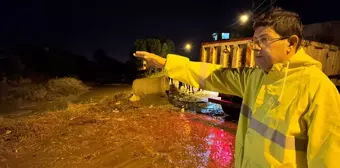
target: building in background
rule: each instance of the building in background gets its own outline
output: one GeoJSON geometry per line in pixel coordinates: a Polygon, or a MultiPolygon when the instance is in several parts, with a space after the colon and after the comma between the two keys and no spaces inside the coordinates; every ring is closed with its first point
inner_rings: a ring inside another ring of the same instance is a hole
{"type": "Polygon", "coordinates": [[[304,25],[304,29],[303,33],[304,35],[304,39],[313,41],[317,41],[323,43],[330,44],[338,46],[340,46],[340,21],[332,21],[330,22],[316,23],[312,24],[304,25]]]}
{"type": "MultiPolygon", "coordinates": [[[[304,25],[303,35],[305,40],[316,41],[322,43],[329,44],[337,46],[340,46],[340,21],[333,21],[329,22],[315,23],[312,24],[304,25]]],[[[227,40],[233,39],[244,38],[243,36],[236,36],[231,32],[225,31],[223,32],[216,32],[212,34],[212,41],[216,41],[227,40]]],[[[243,30],[239,30],[235,29],[235,31],[241,31],[243,30]]],[[[247,37],[252,37],[249,35],[247,35],[247,37]]]]}

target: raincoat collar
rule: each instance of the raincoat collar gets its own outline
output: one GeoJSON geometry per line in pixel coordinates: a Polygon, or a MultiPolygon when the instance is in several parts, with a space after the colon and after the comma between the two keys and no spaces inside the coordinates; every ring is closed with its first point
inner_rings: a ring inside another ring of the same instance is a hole
{"type": "Polygon", "coordinates": [[[280,63],[274,64],[266,79],[269,83],[269,81],[273,82],[278,80],[283,79],[279,98],[276,104],[280,104],[282,100],[282,96],[284,95],[287,78],[289,74],[289,71],[298,68],[312,66],[314,65],[321,69],[322,69],[321,63],[315,60],[305,53],[304,49],[302,48],[300,49],[299,49],[297,53],[294,55],[288,60],[282,63],[280,63]]]}
{"type": "Polygon", "coordinates": [[[278,63],[274,64],[270,72],[277,72],[279,75],[281,71],[282,73],[283,71],[283,69],[288,67],[287,66],[287,65],[289,61],[289,69],[292,69],[304,66],[310,66],[314,65],[318,67],[320,69],[322,69],[322,67],[321,63],[313,59],[313,58],[306,54],[303,48],[300,48],[297,53],[293,55],[290,59],[282,63],[278,63]]]}

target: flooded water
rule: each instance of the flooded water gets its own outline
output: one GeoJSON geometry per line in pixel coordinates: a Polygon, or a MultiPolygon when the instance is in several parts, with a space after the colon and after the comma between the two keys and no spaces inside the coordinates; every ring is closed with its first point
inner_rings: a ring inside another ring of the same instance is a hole
{"type": "MultiPolygon", "coordinates": [[[[204,137],[202,145],[204,146],[205,150],[200,153],[196,154],[201,157],[202,161],[200,167],[216,167],[220,168],[225,167],[233,167],[234,161],[234,152],[235,130],[236,128],[234,124],[223,122],[225,121],[211,120],[214,124],[207,122],[206,119],[201,119],[201,121],[198,120],[191,122],[192,127],[200,127],[203,131],[201,136],[204,137]],[[201,124],[202,121],[206,123],[201,125],[201,124]]],[[[192,149],[192,152],[195,153],[195,149],[192,149]]]]}
{"type": "Polygon", "coordinates": [[[236,124],[226,122],[203,115],[184,113],[168,107],[150,107],[128,112],[94,112],[95,108],[88,113],[82,111],[76,112],[69,111],[54,113],[47,113],[43,115],[15,120],[11,119],[3,121],[0,125],[0,136],[3,141],[0,145],[0,167],[43,167],[47,165],[52,168],[63,167],[80,167],[84,168],[97,167],[122,167],[131,168],[138,167],[142,168],[151,167],[222,168],[234,166],[234,147],[236,124]]]}
{"type": "MultiPolygon", "coordinates": [[[[71,168],[75,167],[90,168],[96,167],[137,168],[157,167],[164,168],[170,167],[193,168],[224,168],[234,167],[234,144],[237,125],[231,122],[226,122],[222,119],[185,110],[181,107],[176,108],[169,104],[167,98],[156,98],[149,100],[149,104],[137,103],[131,103],[122,98],[122,100],[111,100],[93,103],[82,103],[68,105],[66,109],[55,112],[49,112],[14,118],[0,118],[0,167],[30,167],[71,168]]],[[[220,105],[202,102],[187,105],[208,113],[212,110],[221,111],[220,105]]],[[[91,99],[91,96],[86,96],[86,99],[91,99]]],[[[104,95],[105,90],[101,91],[104,95]]]]}

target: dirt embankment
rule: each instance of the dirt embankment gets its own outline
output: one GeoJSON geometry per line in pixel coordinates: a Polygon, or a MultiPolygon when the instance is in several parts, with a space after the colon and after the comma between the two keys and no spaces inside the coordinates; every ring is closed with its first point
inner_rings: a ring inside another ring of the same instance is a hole
{"type": "Polygon", "coordinates": [[[51,79],[43,83],[36,83],[29,79],[23,79],[15,81],[10,81],[4,80],[0,81],[0,103],[14,103],[27,101],[31,101],[35,102],[40,101],[47,101],[62,97],[73,95],[79,95],[84,93],[88,91],[89,87],[85,85],[82,81],[74,78],[66,77],[62,78],[51,79]]]}

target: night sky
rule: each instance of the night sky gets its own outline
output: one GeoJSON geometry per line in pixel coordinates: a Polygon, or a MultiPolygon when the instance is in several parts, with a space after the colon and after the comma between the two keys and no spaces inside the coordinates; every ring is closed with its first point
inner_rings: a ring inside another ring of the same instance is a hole
{"type": "MultiPolygon", "coordinates": [[[[199,43],[212,40],[211,34],[216,31],[227,27],[234,22],[238,15],[243,12],[251,9],[252,0],[221,0],[193,1],[179,0],[139,1],[125,0],[117,1],[83,0],[79,1],[65,0],[52,1],[48,0],[22,1],[7,0],[1,2],[0,7],[0,44],[4,46],[21,42],[45,44],[49,46],[59,47],[87,57],[90,57],[96,49],[102,48],[108,52],[108,55],[121,61],[127,60],[135,39],[150,36],[165,36],[174,41],[178,52],[183,53],[180,48],[188,41],[194,44],[193,52],[188,55],[194,57],[198,57],[200,44],[199,43]]],[[[277,0],[274,5],[298,12],[305,24],[335,20],[340,20],[339,10],[336,4],[336,0],[311,1],[293,0],[277,0]]]]}

